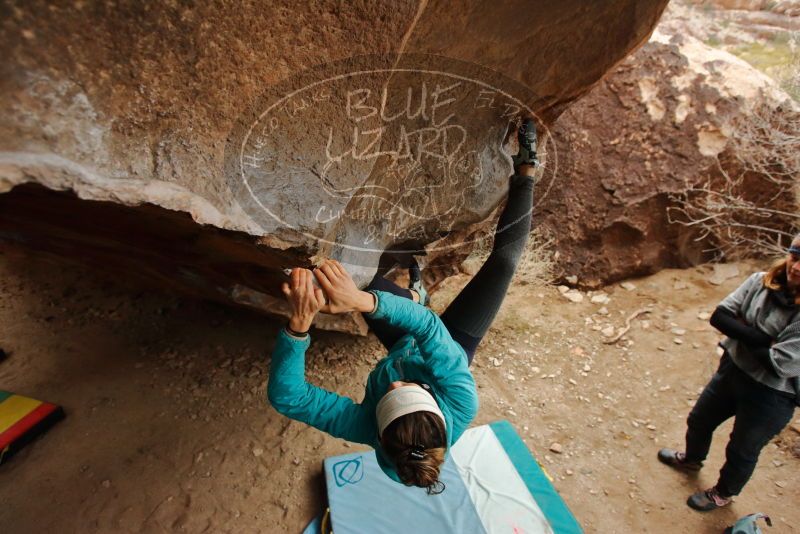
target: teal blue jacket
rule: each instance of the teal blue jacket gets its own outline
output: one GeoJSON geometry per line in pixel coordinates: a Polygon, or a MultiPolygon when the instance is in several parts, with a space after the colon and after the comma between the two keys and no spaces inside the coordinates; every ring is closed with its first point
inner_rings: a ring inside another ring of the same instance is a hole
{"type": "Polygon", "coordinates": [[[462,434],[477,413],[478,401],[475,383],[469,368],[465,351],[451,336],[439,317],[432,311],[411,300],[380,291],[372,291],[377,300],[377,307],[369,317],[384,321],[407,332],[390,350],[388,355],[379,361],[368,377],[364,397],[360,403],[308,383],[305,379],[305,353],[310,344],[310,336],[298,338],[283,330],[279,333],[272,356],[268,387],[268,400],[280,414],[305,423],[339,438],[368,445],[375,449],[378,461],[385,473],[396,481],[400,481],[392,462],[381,448],[376,419],[376,406],[392,382],[418,380],[429,384],[445,418],[448,449],[462,434]]]}

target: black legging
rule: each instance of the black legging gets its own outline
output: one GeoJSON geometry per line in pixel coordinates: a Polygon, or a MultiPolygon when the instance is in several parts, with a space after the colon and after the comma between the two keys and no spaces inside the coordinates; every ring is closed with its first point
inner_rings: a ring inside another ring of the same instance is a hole
{"type": "MultiPolygon", "coordinates": [[[[441,319],[455,341],[463,347],[471,364],[477,347],[486,333],[500,308],[524,250],[530,232],[534,182],[530,177],[515,175],[511,177],[507,202],[498,222],[492,251],[482,267],[442,314],[441,319]]],[[[377,320],[366,318],[367,324],[385,347],[389,350],[406,332],[377,320]]],[[[366,289],[386,291],[412,300],[412,292],[387,280],[378,272],[366,289]]]]}

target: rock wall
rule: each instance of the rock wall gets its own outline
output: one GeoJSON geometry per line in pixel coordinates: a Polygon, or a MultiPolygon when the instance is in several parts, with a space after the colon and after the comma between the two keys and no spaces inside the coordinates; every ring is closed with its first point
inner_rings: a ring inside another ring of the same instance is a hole
{"type": "Polygon", "coordinates": [[[766,11],[794,16],[800,16],[800,3],[796,0],[694,0],[687,0],[687,3],[702,6],[707,6],[713,8],[729,10],[754,11],[766,11]]]}
{"type": "MultiPolygon", "coordinates": [[[[709,47],[690,37],[663,34],[657,30],[651,41],[617,67],[607,78],[561,117],[552,131],[558,156],[558,171],[543,183],[541,200],[535,213],[537,222],[545,226],[556,240],[560,277],[577,276],[579,286],[593,287],[624,278],[652,273],[666,267],[681,267],[707,260],[708,240],[696,241],[697,234],[679,225],[669,224],[667,210],[674,206],[673,197],[716,174],[718,155],[723,166],[735,164],[735,158],[726,158],[731,136],[736,135],[730,124],[747,117],[753,108],[763,105],[776,110],[783,104],[788,114],[794,105],[772,80],[731,54],[709,47]]],[[[753,177],[744,193],[752,200],[758,198],[776,208],[778,202],[786,202],[797,211],[796,199],[776,199],[776,189],[770,181],[753,177]]]]}
{"type": "Polygon", "coordinates": [[[548,125],[649,36],[668,1],[554,2],[516,0],[499,4],[423,0],[379,3],[301,3],[280,1],[263,4],[78,3],[12,2],[4,7],[0,33],[0,113],[0,193],[31,182],[55,191],[72,191],[75,197],[52,197],[63,208],[38,221],[33,217],[46,192],[27,188],[14,197],[15,212],[0,216],[0,247],[19,246],[90,262],[116,255],[137,261],[115,263],[119,276],[127,276],[126,265],[149,263],[151,276],[198,295],[273,310],[264,298],[241,298],[242,292],[276,296],[280,269],[331,255],[349,264],[361,284],[371,277],[382,251],[389,248],[418,252],[447,233],[456,233],[483,220],[503,200],[511,162],[500,145],[510,120],[528,111],[548,125]],[[179,224],[158,209],[187,214],[202,227],[180,244],[165,239],[157,224],[179,224]],[[218,231],[237,232],[240,248],[235,258],[207,244],[228,235],[218,231]],[[76,199],[106,202],[102,215],[76,199]],[[99,226],[115,230],[113,240],[100,238],[99,226]],[[123,207],[146,206],[134,213],[123,207]]]}

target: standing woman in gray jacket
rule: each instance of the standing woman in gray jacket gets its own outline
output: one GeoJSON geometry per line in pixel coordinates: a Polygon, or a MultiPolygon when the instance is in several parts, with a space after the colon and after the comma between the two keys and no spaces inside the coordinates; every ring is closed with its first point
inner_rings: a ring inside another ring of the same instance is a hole
{"type": "Polygon", "coordinates": [[[687,504],[698,511],[709,511],[730,504],[732,496],[738,495],[754,471],[761,449],[788,424],[793,415],[795,405],[800,404],[800,234],[794,238],[785,258],[774,264],[769,271],[751,275],[743,284],[720,303],[711,318],[711,324],[727,336],[720,344],[724,351],[718,370],[707,385],[688,417],[685,453],[663,448],[658,454],[658,459],[671,467],[686,471],[696,471],[701,468],[709,450],[714,430],[728,418],[735,417],[734,426],[726,450],[726,461],[721,470],[717,484],[708,490],[698,492],[689,497],[687,504]]]}

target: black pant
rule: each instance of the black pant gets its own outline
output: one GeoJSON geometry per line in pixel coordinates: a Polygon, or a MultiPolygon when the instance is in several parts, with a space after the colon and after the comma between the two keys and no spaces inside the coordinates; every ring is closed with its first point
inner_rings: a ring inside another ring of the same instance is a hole
{"type": "Polygon", "coordinates": [[[752,475],[762,448],[787,425],[793,415],[795,404],[793,396],[773,389],[757,382],[738,368],[726,353],[722,359],[718,370],[707,385],[688,417],[688,427],[686,435],[686,461],[699,462],[706,459],[711,444],[713,431],[723,422],[734,415],[734,426],[726,450],[726,461],[721,470],[717,488],[723,496],[738,495],[752,475]]]}
{"type": "MultiPolygon", "coordinates": [[[[530,232],[534,182],[531,178],[516,175],[511,177],[508,199],[498,222],[492,251],[482,267],[442,314],[441,319],[453,339],[463,347],[471,364],[478,345],[487,332],[503,301],[525,247],[530,232]]],[[[389,349],[406,333],[396,328],[377,320],[366,318],[368,325],[385,347],[389,349]]],[[[381,274],[376,275],[366,289],[386,291],[407,298],[412,299],[411,292],[383,278],[381,274]]]]}

